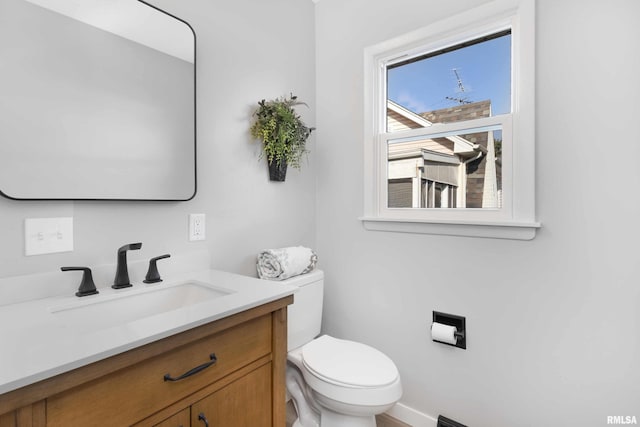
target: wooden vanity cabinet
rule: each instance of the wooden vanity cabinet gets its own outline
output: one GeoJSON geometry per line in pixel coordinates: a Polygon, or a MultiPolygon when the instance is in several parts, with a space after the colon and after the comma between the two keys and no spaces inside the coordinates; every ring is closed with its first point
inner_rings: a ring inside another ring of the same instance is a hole
{"type": "Polygon", "coordinates": [[[190,408],[186,408],[178,413],[163,421],[154,425],[154,427],[187,427],[191,425],[191,418],[190,414],[191,414],[190,408]]]}
{"type": "Polygon", "coordinates": [[[0,427],[60,427],[83,426],[186,427],[190,426],[215,427],[285,427],[286,306],[294,299],[290,296],[152,343],[0,396],[0,423],[0,427]],[[178,380],[166,381],[165,375],[178,380]]]}
{"type": "Polygon", "coordinates": [[[180,427],[197,426],[201,427],[228,426],[241,426],[264,427],[271,426],[272,412],[270,391],[271,387],[271,364],[266,364],[208,396],[160,423],[154,425],[154,427],[180,427]],[[250,406],[242,402],[253,402],[250,406]]]}
{"type": "Polygon", "coordinates": [[[267,427],[271,426],[272,411],[270,395],[271,385],[270,364],[266,364],[211,395],[197,402],[191,406],[191,426],[240,426],[267,427]],[[250,406],[241,402],[252,402],[250,406]]]}

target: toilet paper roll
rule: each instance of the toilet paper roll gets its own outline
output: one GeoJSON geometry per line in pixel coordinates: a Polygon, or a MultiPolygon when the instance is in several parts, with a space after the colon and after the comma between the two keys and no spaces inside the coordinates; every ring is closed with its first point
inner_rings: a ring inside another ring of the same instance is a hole
{"type": "Polygon", "coordinates": [[[443,342],[449,344],[456,345],[456,340],[455,333],[457,332],[457,328],[454,326],[447,325],[435,322],[431,326],[431,331],[432,339],[436,341],[443,342]]]}

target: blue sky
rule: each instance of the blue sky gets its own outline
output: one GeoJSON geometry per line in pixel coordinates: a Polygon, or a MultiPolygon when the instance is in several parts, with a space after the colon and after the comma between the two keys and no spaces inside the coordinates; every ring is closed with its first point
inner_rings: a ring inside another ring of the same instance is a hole
{"type": "Polygon", "coordinates": [[[388,70],[388,95],[391,100],[414,112],[419,113],[454,106],[457,102],[448,100],[445,97],[462,98],[475,102],[488,99],[492,100],[492,114],[496,115],[510,111],[510,87],[511,59],[510,54],[511,34],[491,40],[388,70]],[[465,90],[464,94],[460,90],[453,69],[457,70],[465,90]]]}

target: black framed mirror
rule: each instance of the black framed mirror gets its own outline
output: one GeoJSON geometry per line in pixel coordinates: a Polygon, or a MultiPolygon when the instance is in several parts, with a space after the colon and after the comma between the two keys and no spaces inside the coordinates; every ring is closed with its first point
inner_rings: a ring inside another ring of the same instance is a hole
{"type": "Polygon", "coordinates": [[[3,196],[19,200],[190,200],[196,193],[196,172],[195,33],[186,22],[141,0],[2,0],[0,6],[0,191],[3,196]]]}

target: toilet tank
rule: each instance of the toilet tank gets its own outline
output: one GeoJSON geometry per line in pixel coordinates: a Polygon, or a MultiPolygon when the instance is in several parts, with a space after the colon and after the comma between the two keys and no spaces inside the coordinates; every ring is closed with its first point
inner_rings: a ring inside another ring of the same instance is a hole
{"type": "Polygon", "coordinates": [[[322,270],[314,270],[312,272],[287,279],[282,282],[299,288],[294,294],[294,300],[293,304],[288,306],[288,351],[295,349],[311,341],[320,334],[322,317],[324,274],[322,270]]]}

